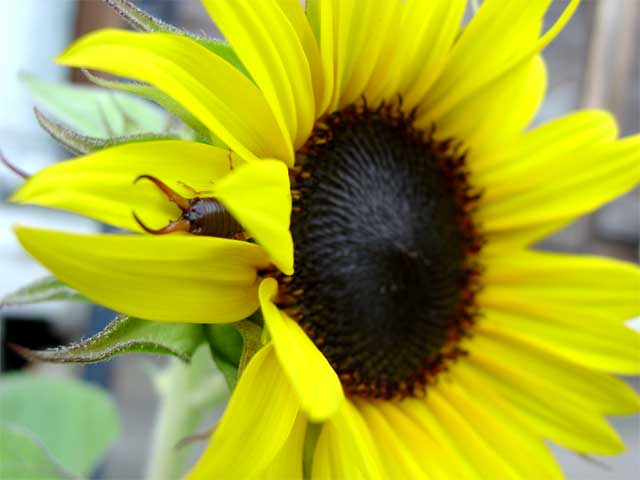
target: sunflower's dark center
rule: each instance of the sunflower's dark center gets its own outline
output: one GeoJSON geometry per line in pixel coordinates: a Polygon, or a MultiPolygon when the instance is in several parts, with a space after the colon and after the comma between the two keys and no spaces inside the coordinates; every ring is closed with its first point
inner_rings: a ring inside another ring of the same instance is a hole
{"type": "Polygon", "coordinates": [[[386,110],[372,112],[353,109],[330,117],[324,125],[317,129],[294,180],[294,211],[292,221],[296,270],[288,288],[294,301],[289,308],[337,372],[348,391],[375,397],[403,396],[414,393],[426,383],[430,371],[440,366],[453,337],[460,336],[465,290],[469,283],[469,232],[464,229],[464,207],[457,192],[455,158],[443,147],[413,129],[409,121],[386,110]]]}

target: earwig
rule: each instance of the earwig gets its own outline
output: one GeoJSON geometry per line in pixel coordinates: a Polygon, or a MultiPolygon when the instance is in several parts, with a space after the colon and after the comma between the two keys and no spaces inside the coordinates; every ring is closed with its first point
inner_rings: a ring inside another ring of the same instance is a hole
{"type": "Polygon", "coordinates": [[[146,179],[152,182],[166,195],[168,199],[182,210],[182,215],[176,220],[171,222],[163,228],[155,230],[147,227],[133,211],[134,218],[141,228],[151,234],[164,234],[176,232],[187,232],[195,235],[234,238],[239,236],[244,230],[240,224],[234,219],[226,208],[215,198],[204,198],[196,197],[189,199],[183,197],[155,177],[148,175],[141,175],[135,179],[134,183],[146,179]]]}

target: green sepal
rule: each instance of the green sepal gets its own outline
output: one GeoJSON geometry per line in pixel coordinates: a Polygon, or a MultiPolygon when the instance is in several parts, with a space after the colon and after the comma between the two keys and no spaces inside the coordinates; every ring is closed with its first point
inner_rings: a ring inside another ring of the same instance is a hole
{"type": "Polygon", "coordinates": [[[20,288],[14,292],[6,295],[0,301],[0,307],[26,305],[52,301],[79,301],[88,302],[88,300],[78,292],[65,285],[56,278],[52,276],[47,276],[33,282],[26,286],[20,288]]]}
{"type": "Polygon", "coordinates": [[[213,324],[204,326],[205,332],[209,345],[212,357],[216,365],[224,377],[230,391],[234,389],[238,376],[238,368],[242,354],[243,346],[242,336],[232,324],[213,324]]]}
{"type": "Polygon", "coordinates": [[[263,346],[262,337],[262,328],[251,320],[247,319],[233,324],[215,324],[206,326],[206,335],[214,361],[224,377],[231,392],[244,369],[255,353],[263,346]]]}
{"type": "Polygon", "coordinates": [[[303,480],[311,480],[312,476],[312,471],[313,459],[318,439],[322,430],[323,425],[318,423],[308,422],[303,446],[303,480]]]}
{"type": "Polygon", "coordinates": [[[154,133],[127,135],[109,138],[104,138],[92,137],[84,135],[63,124],[52,119],[36,108],[33,109],[37,120],[42,128],[53,138],[62,145],[70,152],[76,155],[86,154],[94,151],[113,146],[128,143],[163,140],[175,140],[180,138],[179,136],[170,134],[160,134],[154,133]]]}
{"type": "Polygon", "coordinates": [[[137,7],[127,0],[104,0],[116,11],[136,30],[146,32],[160,32],[171,33],[186,36],[196,41],[234,66],[248,77],[248,73],[231,47],[225,42],[213,38],[198,36],[169,24],[151,15],[137,7]]]}
{"type": "Polygon", "coordinates": [[[149,14],[136,6],[129,1],[125,0],[104,0],[110,6],[119,14],[134,28],[139,31],[152,32],[167,32],[180,34],[184,32],[178,28],[163,21],[149,14]]]}
{"type": "Polygon", "coordinates": [[[7,423],[0,423],[0,478],[16,480],[55,480],[69,478],[69,476],[55,460],[41,443],[32,433],[20,426],[7,423]]]}
{"type": "Polygon", "coordinates": [[[83,73],[90,81],[98,86],[114,90],[119,90],[145,98],[159,105],[179,119],[194,132],[196,140],[201,140],[205,143],[208,143],[219,146],[224,146],[223,142],[213,136],[206,126],[179,103],[172,98],[151,85],[137,82],[129,82],[106,79],[93,74],[86,69],[82,69],[83,73]]]}
{"type": "Polygon", "coordinates": [[[263,345],[262,339],[263,329],[259,326],[250,320],[245,320],[237,323],[233,324],[241,336],[243,341],[242,350],[238,366],[238,377],[242,375],[242,373],[251,359],[263,345]]]}
{"type": "Polygon", "coordinates": [[[155,322],[119,315],[100,332],[92,337],[70,346],[37,351],[18,346],[11,346],[21,355],[31,360],[54,363],[94,363],[106,360],[118,355],[129,353],[146,353],[172,355],[188,363],[196,349],[205,339],[202,329],[198,324],[155,322]]]}
{"type": "Polygon", "coordinates": [[[83,135],[101,138],[117,137],[127,135],[152,133],[167,133],[169,114],[162,109],[146,100],[124,92],[116,92],[93,86],[77,85],[59,82],[49,82],[28,74],[23,73],[18,76],[22,84],[26,87],[38,106],[83,135]]]}
{"type": "MultiPolygon", "coordinates": [[[[25,374],[9,374],[4,376],[0,385],[0,423],[12,425],[29,432],[60,466],[70,474],[66,478],[88,477],[113,443],[120,431],[120,421],[115,403],[105,390],[94,385],[70,378],[55,378],[25,374]]],[[[16,477],[0,475],[3,479],[16,477]]],[[[0,463],[4,466],[4,457],[0,463]]]]}
{"type": "Polygon", "coordinates": [[[317,42],[320,44],[320,5],[319,0],[306,0],[305,5],[306,16],[314,34],[317,42]]]}
{"type": "Polygon", "coordinates": [[[253,79],[248,71],[242,63],[235,52],[227,42],[218,39],[212,38],[193,37],[193,35],[189,35],[213,53],[225,60],[252,81],[253,79]]]}

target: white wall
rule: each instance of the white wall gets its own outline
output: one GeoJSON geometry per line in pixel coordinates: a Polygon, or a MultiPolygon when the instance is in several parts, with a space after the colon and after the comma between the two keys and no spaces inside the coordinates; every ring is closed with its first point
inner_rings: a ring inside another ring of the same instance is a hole
{"type": "MultiPolygon", "coordinates": [[[[39,127],[33,115],[33,101],[18,80],[18,72],[26,71],[48,80],[64,80],[67,76],[67,71],[53,63],[54,56],[61,52],[72,40],[77,2],[73,0],[0,0],[2,14],[0,18],[0,112],[0,148],[8,159],[28,172],[34,172],[48,164],[65,158],[67,154],[39,127]]],[[[9,205],[5,199],[22,183],[21,179],[0,165],[0,296],[47,274],[45,270],[36,263],[20,248],[11,231],[11,226],[18,223],[75,231],[92,231],[96,228],[94,223],[71,215],[44,209],[9,205]]],[[[61,304],[53,304],[40,307],[3,310],[2,314],[30,315],[34,313],[47,312],[47,316],[58,321],[76,322],[84,316],[84,310],[61,304]]]]}

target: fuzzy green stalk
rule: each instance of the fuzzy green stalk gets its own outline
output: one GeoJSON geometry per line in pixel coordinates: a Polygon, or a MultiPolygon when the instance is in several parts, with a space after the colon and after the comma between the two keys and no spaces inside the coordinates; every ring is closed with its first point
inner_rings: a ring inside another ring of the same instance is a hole
{"type": "Polygon", "coordinates": [[[172,359],[167,367],[156,376],[155,383],[160,399],[151,449],[148,461],[145,478],[149,480],[171,480],[182,477],[187,466],[186,463],[192,452],[188,445],[183,445],[179,443],[194,436],[205,414],[228,398],[228,389],[222,375],[213,368],[207,345],[203,345],[194,355],[189,365],[177,359],[172,359]]]}

